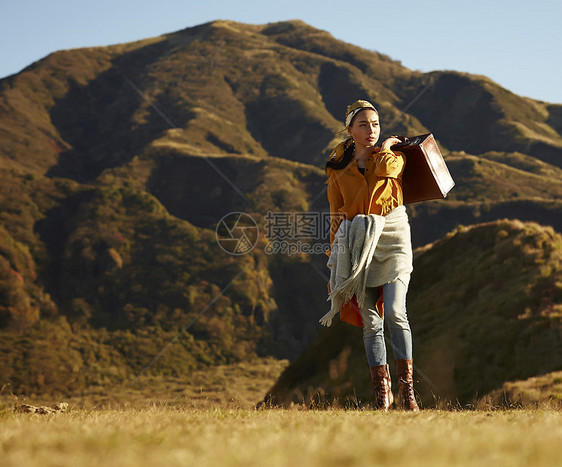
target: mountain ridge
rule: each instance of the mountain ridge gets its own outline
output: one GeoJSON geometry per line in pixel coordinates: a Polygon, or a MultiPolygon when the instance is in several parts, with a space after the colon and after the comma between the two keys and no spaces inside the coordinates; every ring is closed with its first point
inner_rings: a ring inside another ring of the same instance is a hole
{"type": "MultiPolygon", "coordinates": [[[[291,44],[296,41],[291,35],[291,33],[299,38],[299,48],[291,66],[303,69],[306,66],[311,66],[304,64],[299,51],[304,48],[304,53],[310,54],[317,59],[319,57],[325,59],[322,63],[322,65],[326,71],[318,73],[318,81],[326,90],[321,98],[316,100],[316,107],[326,105],[329,112],[333,119],[322,123],[325,119],[314,115],[315,119],[320,118],[319,123],[329,131],[334,132],[333,137],[328,140],[328,144],[319,151],[325,153],[335,137],[338,129],[341,129],[340,125],[341,117],[338,113],[342,113],[341,109],[351,100],[359,94],[370,94],[374,91],[369,91],[366,87],[367,84],[375,87],[375,91],[380,95],[380,110],[386,118],[400,118],[401,113],[395,106],[395,104],[401,104],[403,108],[407,107],[411,111],[406,114],[401,115],[408,120],[405,127],[400,128],[401,125],[393,130],[400,132],[404,131],[409,127],[413,128],[409,131],[427,132],[427,125],[421,125],[416,116],[421,116],[425,119],[429,119],[432,123],[432,128],[439,128],[440,124],[423,109],[432,109],[433,113],[443,115],[443,121],[447,122],[449,127],[456,120],[451,118],[451,114],[459,114],[459,109],[454,109],[450,110],[445,107],[442,112],[437,112],[433,110],[434,106],[422,105],[425,99],[433,92],[432,88],[436,86],[438,89],[434,92],[452,92],[462,97],[462,89],[471,86],[475,79],[478,81],[481,77],[456,72],[444,75],[443,72],[433,72],[424,74],[417,72],[412,72],[383,56],[360,48],[339,42],[327,33],[320,33],[321,37],[329,37],[329,44],[338,44],[338,48],[332,46],[327,52],[326,47],[322,48],[314,46],[314,42],[309,40],[320,34],[314,32],[314,28],[308,27],[299,29],[300,23],[283,23],[285,22],[261,27],[255,26],[250,27],[256,37],[263,38],[264,34],[257,34],[256,31],[261,32],[265,31],[270,33],[265,43],[273,53],[276,49],[279,55],[279,47],[284,47],[283,51],[290,50],[287,44],[291,44]],[[371,72],[376,72],[375,79],[371,79],[365,76],[361,72],[359,83],[353,78],[350,82],[349,66],[354,67],[359,70],[367,70],[371,72]],[[391,91],[385,81],[385,86],[378,82],[376,78],[381,75],[385,79],[400,80],[400,89],[395,91],[391,91]],[[346,89],[348,94],[351,89],[353,94],[339,96],[339,93],[328,92],[335,78],[337,83],[341,84],[340,89],[346,89]],[[412,78],[423,78],[421,82],[417,85],[412,83],[412,78]],[[332,103],[330,97],[328,101],[324,100],[333,94],[339,99],[332,103]],[[429,86],[427,81],[431,81],[434,77],[437,83],[429,86]],[[386,67],[376,67],[373,62],[377,64],[386,63],[386,67]],[[453,77],[457,76],[459,78],[445,80],[443,79],[447,76],[453,77]],[[313,52],[308,51],[303,44],[313,44],[308,46],[313,52]],[[363,54],[367,57],[362,60],[366,63],[360,62],[363,57],[359,54],[363,54]],[[417,101],[412,105],[409,104],[417,97],[417,101]],[[353,63],[362,65],[359,68],[353,63]],[[403,94],[398,97],[397,92],[403,94]],[[305,35],[310,31],[310,36],[305,35]],[[342,57],[349,61],[341,60],[342,57]],[[422,96],[418,95],[423,91],[422,96]]],[[[49,56],[45,60],[35,63],[35,69],[44,65],[48,65],[53,62],[53,66],[61,68],[68,72],[69,68],[72,63],[65,63],[65,56],[80,54],[82,60],[86,60],[86,55],[92,55],[88,63],[94,67],[93,72],[79,74],[74,81],[79,85],[83,85],[87,82],[92,81],[93,75],[97,76],[110,68],[111,62],[117,56],[124,51],[128,54],[133,53],[133,59],[147,61],[143,68],[152,63],[157,63],[159,59],[164,59],[185,50],[202,42],[199,36],[203,36],[207,35],[219,44],[226,43],[225,41],[229,40],[233,42],[240,41],[239,35],[247,36],[248,32],[244,30],[246,28],[237,23],[228,22],[229,27],[225,27],[225,23],[217,22],[214,22],[194,28],[190,28],[149,40],[133,42],[129,44],[99,48],[78,49],[78,51],[64,52],[57,52],[49,56]],[[174,41],[183,36],[189,36],[191,39],[186,46],[185,41],[180,46],[174,45],[174,41]],[[239,26],[234,29],[230,26],[234,25],[239,26]],[[233,39],[233,30],[235,34],[233,39]],[[195,38],[191,37],[195,34],[195,38]]],[[[518,106],[518,109],[525,109],[525,116],[530,116],[535,119],[540,118],[544,120],[549,112],[536,101],[531,101],[527,98],[520,98],[516,96],[508,91],[502,91],[503,94],[497,98],[502,98],[502,108],[506,109],[509,108],[504,105],[508,101],[508,97],[515,98],[515,103],[510,104],[518,106]],[[533,102],[532,106],[527,102],[533,102]]],[[[176,122],[181,128],[185,120],[204,120],[203,126],[205,122],[204,115],[193,117],[193,114],[186,114],[181,112],[177,114],[173,109],[177,107],[177,103],[172,106],[170,103],[170,98],[166,98],[169,105],[162,106],[166,111],[172,121],[176,122]]],[[[511,151],[515,149],[509,145],[502,144],[498,145],[490,146],[490,141],[486,140],[486,146],[482,147],[483,143],[479,143],[474,147],[465,147],[461,148],[477,154],[485,150],[504,150],[511,151]],[[473,149],[477,149],[476,153],[473,149]]],[[[452,137],[445,137],[446,131],[442,135],[438,132],[434,130],[442,144],[446,147],[451,146],[451,149],[458,149],[459,144],[468,144],[474,146],[470,141],[460,142],[450,141],[452,137]]],[[[204,72],[215,72],[221,60],[225,59],[220,54],[204,65],[196,65],[204,72]]],[[[129,76],[136,81],[135,77],[140,77],[141,81],[136,84],[143,86],[142,79],[147,79],[150,75],[146,71],[142,72],[138,66],[131,67],[131,71],[137,74],[132,74],[125,69],[125,77],[129,76]]],[[[246,147],[244,151],[244,143],[240,149],[229,143],[235,150],[244,152],[255,151],[264,155],[261,145],[256,146],[255,142],[247,139],[246,147]]],[[[228,88],[236,87],[236,76],[231,76],[225,75],[229,84],[224,84],[228,88]]],[[[493,100],[492,91],[502,90],[499,86],[494,83],[492,90],[485,91],[484,96],[493,100]]],[[[281,76],[288,76],[281,70],[278,72],[272,73],[268,71],[270,77],[277,76],[275,79],[285,79],[281,76]]],[[[262,85],[261,93],[268,93],[267,89],[271,89],[272,85],[265,80],[262,85]]],[[[282,86],[287,89],[291,90],[295,89],[295,84],[290,82],[281,82],[282,86]]],[[[204,135],[202,141],[194,141],[198,144],[204,145],[209,143],[209,138],[204,135]]],[[[534,128],[534,134],[544,133],[544,125],[534,128]]],[[[201,131],[199,124],[193,130],[188,126],[185,131],[197,132],[201,131]]],[[[548,143],[554,136],[552,133],[552,129],[549,134],[543,136],[548,143]]],[[[510,110],[506,118],[513,120],[515,112],[510,110]]],[[[517,122],[522,132],[526,128],[524,122],[517,122]]],[[[518,148],[527,150],[530,143],[524,143],[518,148]]],[[[64,143],[55,139],[54,143],[58,146],[64,147],[64,143]]],[[[251,113],[259,112],[260,106],[256,108],[250,107],[251,113]]],[[[264,130],[262,129],[257,140],[264,139],[264,130]]],[[[123,67],[127,68],[127,60],[119,60],[123,67]]],[[[547,161],[554,162],[559,166],[559,157],[547,161]]],[[[122,94],[125,90],[122,82],[118,89],[122,94]]],[[[506,124],[501,124],[499,128],[505,133],[506,124]]],[[[252,93],[248,91],[243,91],[242,99],[246,96],[252,93]]],[[[485,78],[484,88],[492,81],[485,78]]],[[[166,129],[165,121],[159,126],[162,130],[166,129]]],[[[268,142],[267,146],[269,150],[276,146],[268,142]]],[[[145,104],[144,106],[143,114],[150,110],[145,104]]],[[[188,101],[185,109],[193,107],[188,101]]],[[[197,51],[201,52],[207,49],[199,47],[197,51]]],[[[145,92],[149,97],[151,92],[148,88],[145,92]]],[[[274,154],[287,154],[278,150],[274,154]]],[[[56,94],[60,95],[61,90],[59,86],[56,94]]],[[[182,71],[180,70],[174,70],[175,75],[182,71]]],[[[459,131],[453,138],[459,138],[459,131]]],[[[63,107],[61,111],[70,111],[63,107]]],[[[524,135],[520,135],[523,141],[525,140],[524,135]]],[[[111,79],[117,79],[118,74],[111,79]]],[[[560,135],[554,131],[560,140],[560,135]]],[[[221,77],[219,81],[223,81],[224,78],[221,77]]],[[[268,63],[268,60],[260,60],[268,63]]],[[[314,65],[318,67],[320,63],[314,65]]],[[[155,102],[157,106],[160,102],[155,102]]],[[[95,136],[100,136],[97,132],[95,136]]],[[[314,91],[309,93],[313,95],[314,91]]],[[[290,131],[284,134],[290,134],[290,131]]],[[[189,79],[193,79],[192,75],[189,79]]],[[[268,104],[272,103],[268,100],[268,104]]],[[[249,122],[251,127],[252,122],[249,122]]],[[[208,87],[209,83],[205,85],[208,87]]]]}

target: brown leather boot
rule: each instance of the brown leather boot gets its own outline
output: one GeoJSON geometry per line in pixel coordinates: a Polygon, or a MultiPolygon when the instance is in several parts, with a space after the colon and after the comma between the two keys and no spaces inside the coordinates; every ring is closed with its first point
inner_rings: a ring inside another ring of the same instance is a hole
{"type": "Polygon", "coordinates": [[[393,403],[394,399],[391,389],[391,380],[388,365],[386,364],[373,367],[370,367],[371,378],[374,390],[374,399],[375,403],[374,406],[375,410],[382,410],[386,412],[393,403]]]}
{"type": "Polygon", "coordinates": [[[413,359],[400,359],[395,361],[397,377],[399,381],[398,399],[402,409],[409,411],[419,411],[419,407],[416,401],[413,386],[413,359]]]}

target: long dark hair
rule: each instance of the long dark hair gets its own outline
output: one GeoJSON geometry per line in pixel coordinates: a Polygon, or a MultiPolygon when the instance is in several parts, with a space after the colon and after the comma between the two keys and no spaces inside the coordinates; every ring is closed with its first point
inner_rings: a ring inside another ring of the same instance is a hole
{"type": "Polygon", "coordinates": [[[342,170],[353,160],[355,148],[355,142],[351,141],[347,146],[344,151],[343,156],[340,160],[334,161],[328,160],[326,164],[326,169],[329,168],[337,170],[342,170]]]}

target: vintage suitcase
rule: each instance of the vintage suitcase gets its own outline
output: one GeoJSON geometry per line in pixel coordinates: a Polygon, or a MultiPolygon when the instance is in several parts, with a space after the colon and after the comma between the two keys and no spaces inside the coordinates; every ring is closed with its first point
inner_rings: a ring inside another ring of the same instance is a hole
{"type": "Polygon", "coordinates": [[[432,133],[409,138],[405,138],[404,142],[392,146],[392,150],[403,152],[406,156],[406,166],[402,178],[402,184],[404,200],[404,204],[413,203],[428,200],[445,198],[455,184],[451,176],[435,140],[432,133]]]}

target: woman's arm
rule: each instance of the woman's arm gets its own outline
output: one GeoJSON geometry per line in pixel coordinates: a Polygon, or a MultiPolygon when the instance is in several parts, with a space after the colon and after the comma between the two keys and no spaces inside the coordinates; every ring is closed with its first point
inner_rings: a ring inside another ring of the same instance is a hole
{"type": "Polygon", "coordinates": [[[330,207],[330,243],[332,246],[335,236],[335,235],[343,218],[339,210],[344,204],[343,196],[342,196],[339,184],[337,179],[338,171],[331,170],[327,183],[328,185],[327,190],[327,194],[330,207]]]}
{"type": "Polygon", "coordinates": [[[399,178],[399,177],[403,171],[405,164],[405,156],[399,152],[395,153],[390,150],[381,150],[376,157],[375,174],[378,177],[386,177],[399,178]]]}
{"type": "Polygon", "coordinates": [[[380,151],[376,157],[375,175],[379,177],[387,177],[398,178],[402,172],[405,164],[405,156],[399,152],[395,153],[390,149],[392,145],[400,143],[402,141],[395,137],[390,137],[382,143],[380,151]]]}

